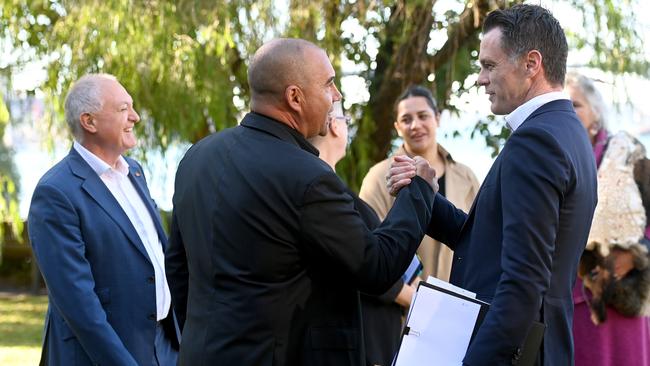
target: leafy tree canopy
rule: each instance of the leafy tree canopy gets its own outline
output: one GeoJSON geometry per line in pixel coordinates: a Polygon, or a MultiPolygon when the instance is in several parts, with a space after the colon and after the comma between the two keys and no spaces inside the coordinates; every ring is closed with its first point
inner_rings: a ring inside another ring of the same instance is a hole
{"type": "MultiPolygon", "coordinates": [[[[357,188],[367,169],[390,151],[394,137],[392,126],[394,101],[402,90],[411,83],[425,84],[433,90],[443,108],[455,110],[452,96],[462,94],[475,87],[471,77],[478,71],[477,62],[480,27],[486,14],[493,9],[507,7],[521,1],[493,0],[457,0],[444,8],[434,0],[290,0],[285,2],[265,0],[183,0],[171,1],[149,0],[4,0],[0,11],[0,34],[17,56],[15,66],[33,59],[48,60],[47,79],[41,87],[53,101],[54,110],[50,120],[54,129],[60,127],[62,99],[71,82],[88,72],[106,72],[116,75],[132,95],[141,114],[140,135],[145,137],[143,147],[166,147],[175,142],[194,142],[212,132],[235,125],[247,107],[249,97],[246,76],[247,63],[253,52],[265,41],[277,36],[300,37],[314,41],[330,52],[337,73],[354,73],[364,80],[368,90],[369,100],[350,109],[357,122],[351,149],[339,172],[353,188],[357,188]],[[353,66],[342,71],[342,63],[353,66]]],[[[570,5],[582,19],[570,29],[566,26],[571,48],[594,50],[587,64],[618,73],[631,72],[647,75],[648,65],[634,15],[623,10],[634,8],[635,0],[573,0],[570,5]]],[[[476,133],[481,133],[497,148],[504,134],[491,132],[487,121],[477,121],[476,133]]]]}

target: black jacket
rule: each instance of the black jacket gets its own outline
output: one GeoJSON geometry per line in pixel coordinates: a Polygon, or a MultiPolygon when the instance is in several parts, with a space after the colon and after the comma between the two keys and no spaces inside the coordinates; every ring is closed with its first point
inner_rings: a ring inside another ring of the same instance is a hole
{"type": "Polygon", "coordinates": [[[186,312],[179,361],[180,365],[364,365],[360,326],[358,290],[380,294],[396,281],[408,266],[430,220],[433,198],[431,188],[420,177],[401,191],[392,210],[382,225],[372,231],[366,228],[345,186],[330,168],[317,157],[318,152],[298,132],[279,122],[251,112],[239,126],[205,138],[190,149],[179,165],[176,177],[172,229],[166,264],[173,299],[182,320],[186,312]]]}
{"type": "MultiPolygon", "coordinates": [[[[366,365],[390,365],[395,354],[399,347],[402,324],[402,307],[394,302],[405,282],[400,278],[385,292],[380,295],[373,295],[362,293],[360,297],[361,301],[363,331],[366,365]]],[[[356,208],[367,227],[372,230],[379,226],[381,222],[375,211],[365,202],[350,190],[356,208]]]]}

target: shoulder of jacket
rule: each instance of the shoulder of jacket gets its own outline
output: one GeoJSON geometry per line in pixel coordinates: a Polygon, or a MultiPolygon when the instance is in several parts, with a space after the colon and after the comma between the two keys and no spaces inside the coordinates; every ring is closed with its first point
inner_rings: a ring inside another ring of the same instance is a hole
{"type": "Polygon", "coordinates": [[[452,161],[454,162],[449,162],[446,166],[449,171],[454,173],[460,176],[469,178],[470,177],[475,177],[474,173],[470,167],[464,164],[457,161],[452,161]]]}

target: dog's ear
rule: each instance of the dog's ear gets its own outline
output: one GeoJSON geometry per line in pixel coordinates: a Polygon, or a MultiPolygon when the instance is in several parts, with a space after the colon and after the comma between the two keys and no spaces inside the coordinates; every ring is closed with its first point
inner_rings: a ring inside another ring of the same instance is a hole
{"type": "Polygon", "coordinates": [[[593,296],[589,301],[589,305],[591,312],[591,318],[594,324],[599,325],[607,320],[607,301],[611,296],[614,282],[611,269],[607,268],[598,268],[600,269],[591,276],[588,276],[589,280],[584,282],[585,286],[590,290],[593,296]]]}
{"type": "Polygon", "coordinates": [[[593,268],[583,276],[583,284],[592,294],[591,299],[587,299],[591,314],[591,319],[594,324],[598,325],[606,321],[607,317],[607,299],[611,296],[613,280],[613,260],[608,260],[602,257],[597,251],[585,250],[581,258],[580,265],[582,271],[586,271],[589,268],[593,268]]]}
{"type": "Polygon", "coordinates": [[[585,250],[582,255],[580,259],[578,270],[578,275],[582,278],[586,278],[591,272],[597,266],[602,263],[602,258],[599,253],[595,250],[585,250]]]}

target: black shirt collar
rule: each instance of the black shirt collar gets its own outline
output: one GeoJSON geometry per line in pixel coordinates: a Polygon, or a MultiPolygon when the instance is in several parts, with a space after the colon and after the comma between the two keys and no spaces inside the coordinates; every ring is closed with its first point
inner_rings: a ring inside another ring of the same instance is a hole
{"type": "Polygon", "coordinates": [[[255,112],[249,112],[243,119],[240,125],[249,128],[255,129],[272,135],[284,141],[294,144],[302,149],[319,157],[319,151],[299,132],[286,124],[271,118],[255,112]]]}

